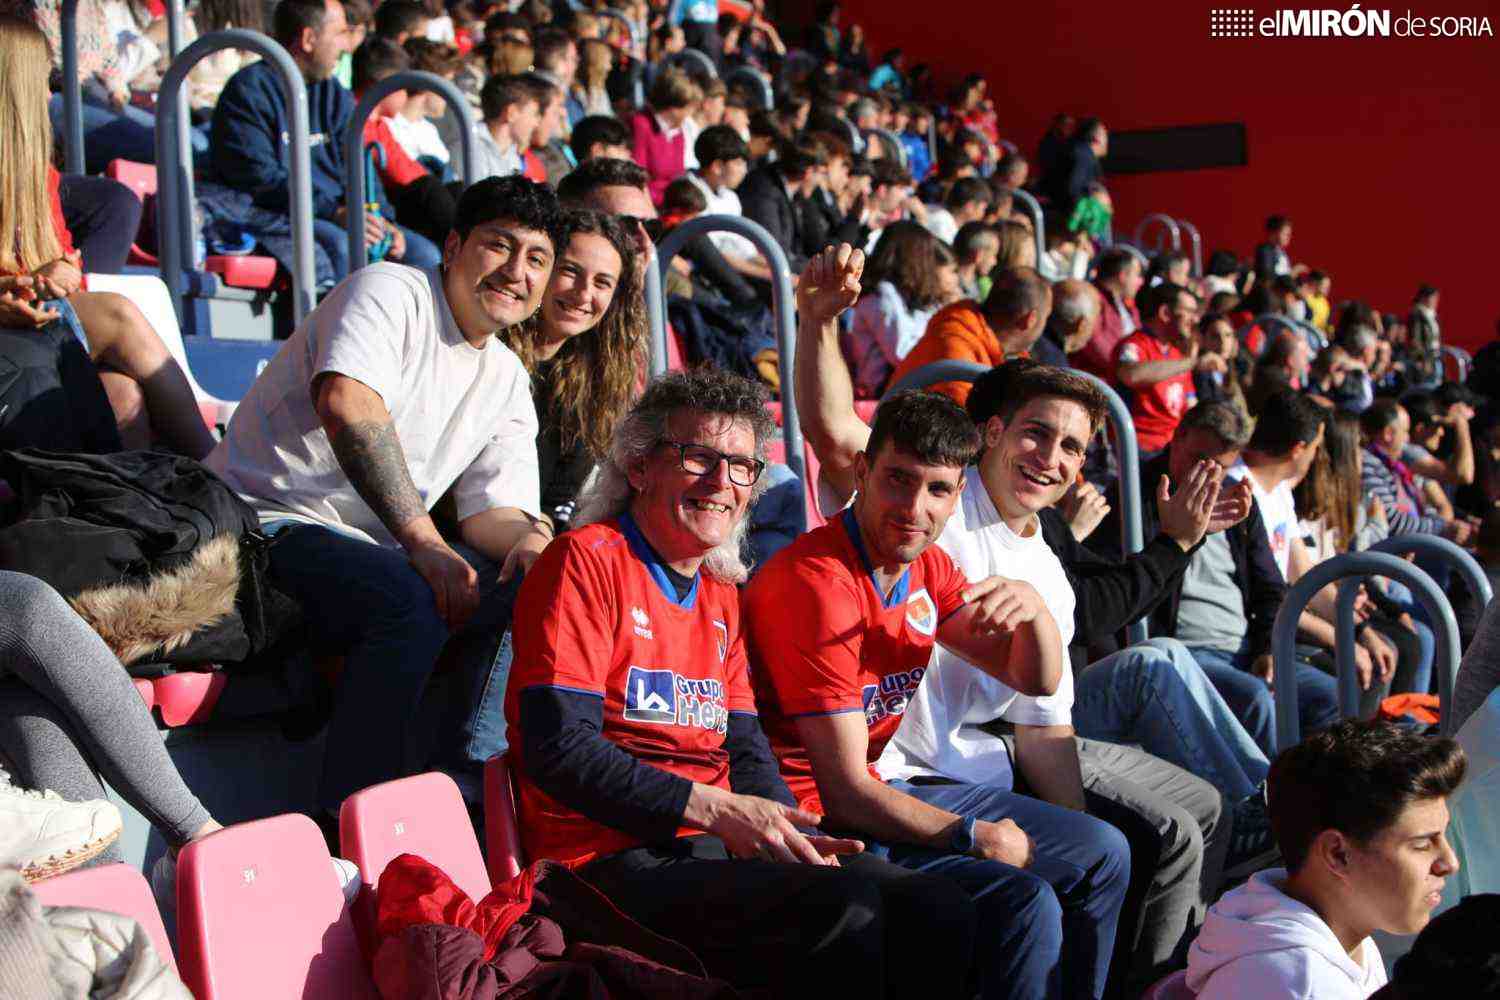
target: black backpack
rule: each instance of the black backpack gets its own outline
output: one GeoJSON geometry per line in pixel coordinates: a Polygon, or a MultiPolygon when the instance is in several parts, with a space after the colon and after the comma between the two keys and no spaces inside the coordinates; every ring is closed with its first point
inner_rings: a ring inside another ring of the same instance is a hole
{"type": "Polygon", "coordinates": [[[60,319],[35,330],[0,330],[0,451],[37,446],[71,452],[112,452],[122,448],[114,416],[94,366],[68,322],[60,319]]]}

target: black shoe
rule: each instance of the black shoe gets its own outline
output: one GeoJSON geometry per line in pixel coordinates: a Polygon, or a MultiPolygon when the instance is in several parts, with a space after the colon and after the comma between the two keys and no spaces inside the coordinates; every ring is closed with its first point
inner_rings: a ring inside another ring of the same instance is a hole
{"type": "Polygon", "coordinates": [[[1280,852],[1276,847],[1263,794],[1258,792],[1237,803],[1233,810],[1231,843],[1227,854],[1223,876],[1226,881],[1236,881],[1246,878],[1255,872],[1275,865],[1280,859],[1280,852]]]}

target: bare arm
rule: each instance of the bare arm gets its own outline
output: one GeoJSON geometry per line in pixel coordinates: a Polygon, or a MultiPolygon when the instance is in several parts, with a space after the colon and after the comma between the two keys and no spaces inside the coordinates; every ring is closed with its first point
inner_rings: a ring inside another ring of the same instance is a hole
{"type": "Polygon", "coordinates": [[[1132,389],[1150,385],[1194,370],[1196,363],[1195,358],[1182,358],[1169,360],[1149,361],[1118,365],[1117,378],[1125,386],[1132,389]]]}
{"type": "Polygon", "coordinates": [[[794,368],[794,385],[803,432],[820,463],[820,475],[844,500],[854,492],[854,460],[867,444],[871,429],[856,414],[851,377],[838,344],[838,316],[858,299],[864,254],[846,244],[828,249],[810,259],[797,289],[799,326],[794,368]]]}
{"type": "Polygon", "coordinates": [[[1037,592],[1029,584],[996,576],[971,586],[964,596],[969,603],[945,620],[937,631],[938,642],[965,660],[1023,694],[1038,696],[1053,694],[1061,682],[1065,653],[1058,627],[1037,592]]]}
{"type": "Polygon", "coordinates": [[[1453,431],[1455,438],[1453,458],[1446,462],[1429,455],[1407,463],[1411,472],[1448,485],[1465,485],[1473,482],[1475,468],[1473,447],[1467,420],[1461,418],[1448,421],[1445,425],[1453,431]]]}
{"type": "Polygon", "coordinates": [[[1015,752],[1017,769],[1036,796],[1052,804],[1080,811],[1087,811],[1074,729],[1071,725],[1036,726],[1018,724],[1015,728],[1015,752]]]}
{"type": "Polygon", "coordinates": [[[517,508],[493,508],[460,521],[460,535],[464,543],[502,566],[501,580],[508,580],[516,567],[525,572],[552,539],[553,531],[550,521],[544,518],[534,518],[517,508]]]}

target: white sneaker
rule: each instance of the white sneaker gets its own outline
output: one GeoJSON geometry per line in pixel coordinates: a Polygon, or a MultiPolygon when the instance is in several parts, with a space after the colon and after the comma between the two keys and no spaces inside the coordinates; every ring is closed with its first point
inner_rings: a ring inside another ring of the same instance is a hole
{"type": "MultiPolygon", "coordinates": [[[[148,880],[164,919],[175,913],[177,900],[175,888],[177,871],[175,856],[169,851],[161,856],[153,866],[148,880]]],[[[346,907],[353,902],[359,891],[361,884],[360,874],[356,865],[352,861],[332,856],[331,861],[332,870],[344,897],[346,907]]]]}
{"type": "Polygon", "coordinates": [[[0,770],[0,864],[18,867],[26,881],[34,881],[61,874],[97,857],[119,837],[123,828],[123,820],[116,806],[105,800],[70,802],[51,790],[39,791],[20,788],[11,784],[8,775],[0,770]]]}

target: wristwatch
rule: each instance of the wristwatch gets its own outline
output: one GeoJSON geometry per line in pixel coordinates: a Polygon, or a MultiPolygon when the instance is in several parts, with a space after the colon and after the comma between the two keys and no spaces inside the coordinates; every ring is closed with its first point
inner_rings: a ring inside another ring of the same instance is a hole
{"type": "Polygon", "coordinates": [[[972,853],[975,843],[975,837],[976,817],[964,817],[950,829],[949,848],[953,854],[967,856],[972,853]]]}

